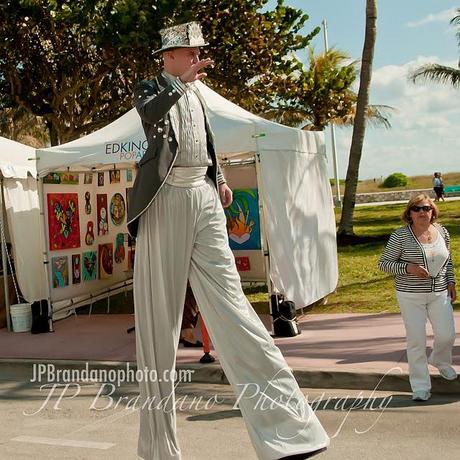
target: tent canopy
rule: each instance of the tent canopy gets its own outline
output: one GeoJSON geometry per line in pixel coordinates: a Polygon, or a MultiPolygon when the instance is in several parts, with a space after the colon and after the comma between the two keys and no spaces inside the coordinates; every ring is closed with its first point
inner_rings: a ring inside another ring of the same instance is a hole
{"type": "Polygon", "coordinates": [[[8,178],[26,179],[29,174],[35,177],[37,173],[34,158],[35,160],[35,149],[12,140],[0,136],[0,170],[3,177],[8,178]]]}
{"type": "MultiPolygon", "coordinates": [[[[215,135],[216,150],[219,156],[228,158],[252,155],[262,149],[271,150],[294,151],[312,154],[324,154],[324,146],[323,133],[306,132],[268,121],[251,113],[227,100],[202,83],[196,83],[207,105],[211,126],[215,135]]],[[[121,117],[100,130],[81,138],[62,145],[38,150],[37,171],[42,176],[59,169],[82,170],[94,168],[101,168],[105,165],[122,164],[131,165],[142,158],[147,145],[140,118],[135,109],[132,109],[121,117]]]]}

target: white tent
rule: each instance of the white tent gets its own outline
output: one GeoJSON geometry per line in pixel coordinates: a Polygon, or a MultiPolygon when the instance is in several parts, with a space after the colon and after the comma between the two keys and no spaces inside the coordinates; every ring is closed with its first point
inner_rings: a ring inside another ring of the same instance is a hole
{"type": "MultiPolygon", "coordinates": [[[[12,242],[16,275],[18,283],[23,295],[27,299],[37,299],[46,297],[47,290],[42,255],[43,242],[41,230],[40,208],[37,190],[35,152],[34,148],[0,137],[0,174],[2,185],[2,202],[4,196],[4,209],[2,203],[1,210],[3,273],[7,272],[7,263],[6,249],[3,243],[6,238],[12,242]],[[8,224],[6,226],[3,211],[5,208],[8,224]]],[[[5,287],[5,298],[8,314],[8,302],[15,303],[18,299],[9,299],[6,283],[6,277],[4,277],[5,287]]],[[[9,316],[7,316],[9,325],[9,316]]]]}
{"type": "MultiPolygon", "coordinates": [[[[206,102],[219,156],[224,159],[240,159],[255,158],[258,168],[258,185],[264,210],[263,223],[269,248],[269,266],[270,278],[276,290],[295,303],[298,308],[308,305],[332,292],[336,287],[338,274],[333,201],[327,173],[324,138],[323,133],[298,130],[265,120],[228,101],[202,83],[197,84],[206,102]]],[[[133,109],[109,125],[89,135],[66,144],[37,151],[37,172],[40,177],[57,170],[77,171],[129,167],[141,158],[145,150],[146,142],[138,114],[133,109]]]]}

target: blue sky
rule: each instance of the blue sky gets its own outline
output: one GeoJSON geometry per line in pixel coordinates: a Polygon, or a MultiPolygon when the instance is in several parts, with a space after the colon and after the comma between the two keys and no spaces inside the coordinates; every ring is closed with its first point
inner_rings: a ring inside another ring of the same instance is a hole
{"type": "MultiPolygon", "coordinates": [[[[377,41],[375,51],[370,103],[391,105],[398,110],[392,117],[392,129],[367,128],[359,179],[378,178],[399,171],[409,175],[430,174],[436,170],[444,172],[460,170],[460,145],[458,140],[460,113],[460,90],[455,90],[447,86],[430,84],[412,84],[407,79],[408,71],[422,64],[432,62],[456,66],[459,58],[455,29],[449,23],[454,9],[459,6],[452,1],[436,0],[383,0],[378,3],[377,41]]],[[[285,0],[286,4],[301,9],[310,16],[304,31],[309,32],[326,18],[328,26],[329,45],[345,51],[354,59],[360,59],[363,45],[365,21],[365,0],[285,0]]],[[[336,128],[340,177],[345,178],[352,129],[336,128]]],[[[324,50],[322,33],[311,42],[317,52],[324,50]]],[[[331,135],[326,132],[331,178],[333,174],[329,140],[331,135]]]]}

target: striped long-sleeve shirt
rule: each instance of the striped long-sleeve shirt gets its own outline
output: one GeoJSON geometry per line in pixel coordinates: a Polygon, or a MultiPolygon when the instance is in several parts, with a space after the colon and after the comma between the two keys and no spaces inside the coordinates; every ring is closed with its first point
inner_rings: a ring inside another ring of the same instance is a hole
{"type": "MultiPolygon", "coordinates": [[[[177,103],[179,115],[176,120],[176,124],[179,128],[178,151],[178,155],[174,166],[187,167],[208,166],[212,165],[212,161],[208,153],[206,132],[205,125],[205,109],[202,105],[196,93],[197,89],[194,87],[194,83],[183,83],[177,78],[163,70],[163,76],[179,90],[181,96],[177,103]]],[[[219,166],[218,168],[217,180],[219,185],[226,182],[225,178],[219,166]]],[[[174,112],[169,115],[174,118],[174,112]]]]}
{"type": "Polygon", "coordinates": [[[395,283],[397,291],[408,292],[439,292],[447,289],[447,284],[455,282],[452,261],[450,253],[450,239],[449,234],[446,228],[438,224],[434,224],[444,239],[447,248],[449,252],[449,256],[444,265],[437,276],[423,279],[407,272],[407,268],[410,263],[418,265],[428,269],[428,265],[425,253],[421,244],[416,237],[410,225],[402,227],[393,232],[379,261],[379,268],[385,272],[395,275],[395,283]]]}

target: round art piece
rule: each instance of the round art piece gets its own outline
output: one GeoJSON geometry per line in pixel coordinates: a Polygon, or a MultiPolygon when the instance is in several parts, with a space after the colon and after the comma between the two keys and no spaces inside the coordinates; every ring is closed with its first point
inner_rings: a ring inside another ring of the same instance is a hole
{"type": "Polygon", "coordinates": [[[126,210],[125,201],[123,197],[120,193],[115,193],[111,199],[110,208],[110,213],[113,224],[118,226],[121,225],[124,219],[126,210]]]}
{"type": "Polygon", "coordinates": [[[102,254],[100,259],[101,259],[103,270],[108,274],[112,274],[113,270],[113,258],[112,249],[108,248],[105,244],[101,249],[102,254]]]}

